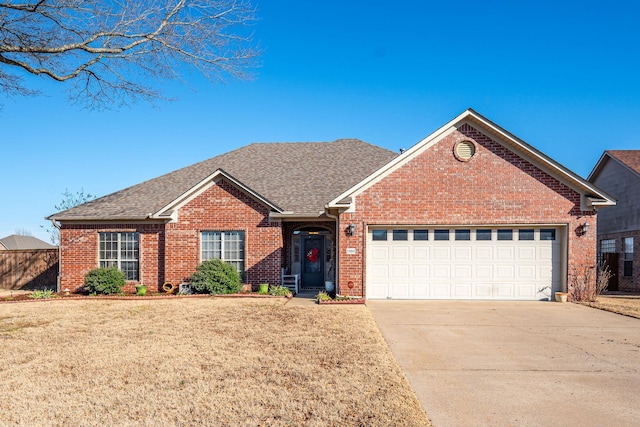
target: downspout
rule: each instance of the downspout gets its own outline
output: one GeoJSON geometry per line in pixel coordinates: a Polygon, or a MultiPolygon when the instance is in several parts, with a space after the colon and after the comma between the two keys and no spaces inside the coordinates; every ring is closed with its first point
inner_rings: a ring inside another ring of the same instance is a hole
{"type": "Polygon", "coordinates": [[[61,245],[60,232],[61,228],[54,219],[50,219],[50,222],[51,220],[53,226],[57,229],[59,233],[58,256],[58,271],[56,283],[56,292],[59,293],[60,291],[60,280],[62,263],[61,254],[61,245]]]}
{"type": "Polygon", "coordinates": [[[325,211],[327,217],[335,219],[335,240],[336,250],[334,262],[335,264],[334,273],[335,271],[335,290],[336,294],[339,293],[339,268],[340,246],[340,238],[339,219],[339,215],[334,215],[329,213],[328,207],[325,211]]]}

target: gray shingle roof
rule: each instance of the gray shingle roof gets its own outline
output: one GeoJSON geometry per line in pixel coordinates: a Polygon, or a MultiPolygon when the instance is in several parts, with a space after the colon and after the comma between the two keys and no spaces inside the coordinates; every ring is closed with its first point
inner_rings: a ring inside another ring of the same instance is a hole
{"type": "Polygon", "coordinates": [[[396,157],[398,154],[356,139],[341,139],[333,142],[295,143],[255,143],[192,165],[53,215],[48,218],[59,220],[111,220],[142,219],[170,204],[216,171],[220,169],[269,201],[286,211],[301,215],[317,214],[324,209],[324,205],[396,157]]]}
{"type": "Polygon", "coordinates": [[[0,239],[0,249],[13,250],[45,249],[53,249],[57,247],[48,243],[37,238],[31,236],[17,235],[11,235],[0,239]]]}

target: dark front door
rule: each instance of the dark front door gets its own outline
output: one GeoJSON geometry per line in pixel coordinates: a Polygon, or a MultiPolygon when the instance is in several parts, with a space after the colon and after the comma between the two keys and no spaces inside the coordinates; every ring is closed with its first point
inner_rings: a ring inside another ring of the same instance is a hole
{"type": "Polygon", "coordinates": [[[604,263],[603,267],[607,267],[611,273],[609,284],[607,290],[612,291],[618,291],[618,282],[619,260],[619,253],[603,253],[603,259],[604,263]]]}
{"type": "Polygon", "coordinates": [[[301,286],[302,289],[320,289],[324,287],[324,236],[320,235],[302,236],[303,261],[302,265],[301,286]]]}

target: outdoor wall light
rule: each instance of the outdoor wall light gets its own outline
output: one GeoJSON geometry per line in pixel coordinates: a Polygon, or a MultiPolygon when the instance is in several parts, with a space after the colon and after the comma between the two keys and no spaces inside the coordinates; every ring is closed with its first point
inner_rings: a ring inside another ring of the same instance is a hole
{"type": "Polygon", "coordinates": [[[588,222],[586,222],[580,227],[580,231],[581,235],[585,235],[587,232],[590,226],[588,222]]]}
{"type": "Polygon", "coordinates": [[[354,223],[350,223],[346,231],[348,236],[353,236],[355,232],[356,226],[354,223]]]}

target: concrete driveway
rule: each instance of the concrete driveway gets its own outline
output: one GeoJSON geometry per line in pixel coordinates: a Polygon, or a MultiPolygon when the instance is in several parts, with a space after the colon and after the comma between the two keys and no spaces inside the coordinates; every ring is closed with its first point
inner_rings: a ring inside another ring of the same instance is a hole
{"type": "Polygon", "coordinates": [[[539,302],[400,301],[367,301],[368,305],[393,353],[435,427],[464,426],[640,426],[640,320],[569,303],[539,302]]]}

